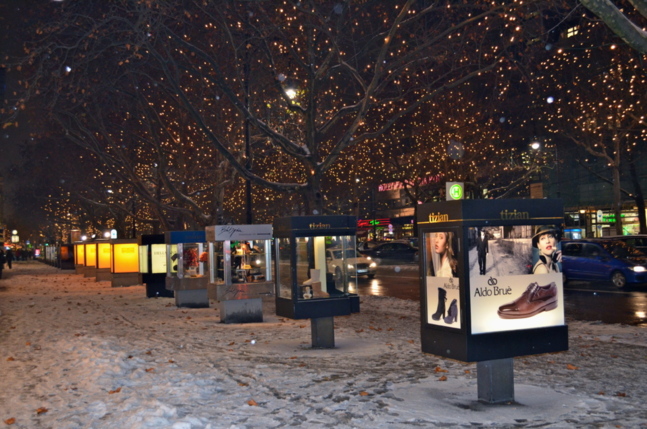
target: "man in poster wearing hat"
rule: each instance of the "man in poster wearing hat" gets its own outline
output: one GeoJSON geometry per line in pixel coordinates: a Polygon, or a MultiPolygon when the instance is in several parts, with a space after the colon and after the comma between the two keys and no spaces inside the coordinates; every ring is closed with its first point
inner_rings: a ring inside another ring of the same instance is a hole
{"type": "Polygon", "coordinates": [[[553,272],[561,272],[560,267],[562,256],[561,250],[558,250],[559,234],[559,230],[553,226],[543,225],[537,228],[533,237],[532,242],[533,247],[537,248],[539,253],[539,258],[533,268],[533,274],[543,274],[553,272]]]}

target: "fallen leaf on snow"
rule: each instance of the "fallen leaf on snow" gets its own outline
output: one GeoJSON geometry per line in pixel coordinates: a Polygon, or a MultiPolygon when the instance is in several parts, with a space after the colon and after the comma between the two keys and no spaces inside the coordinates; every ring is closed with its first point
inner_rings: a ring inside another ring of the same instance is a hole
{"type": "Polygon", "coordinates": [[[434,370],[436,373],[443,372],[447,372],[449,371],[441,368],[442,367],[436,366],[434,370]]]}
{"type": "Polygon", "coordinates": [[[48,412],[49,411],[48,409],[44,407],[41,407],[36,410],[36,414],[43,414],[48,412]]]}
{"type": "Polygon", "coordinates": [[[4,423],[8,425],[11,425],[15,423],[16,421],[16,419],[14,418],[10,418],[5,420],[4,419],[4,423]]]}
{"type": "Polygon", "coordinates": [[[121,387],[118,388],[114,390],[109,391],[108,393],[111,394],[119,393],[121,391],[121,387]]]}
{"type": "Polygon", "coordinates": [[[442,376],[437,380],[440,381],[447,381],[447,377],[446,376],[442,376]]]}
{"type": "Polygon", "coordinates": [[[153,368],[149,368],[145,369],[145,371],[151,373],[149,372],[153,372],[156,370],[153,368]]]}
{"type": "Polygon", "coordinates": [[[258,406],[257,402],[252,399],[251,399],[246,403],[250,406],[258,406]]]}
{"type": "Polygon", "coordinates": [[[16,360],[12,357],[8,357],[7,360],[8,361],[14,361],[16,360]]]}
{"type": "Polygon", "coordinates": [[[580,369],[578,367],[571,364],[567,364],[567,369],[570,370],[576,370],[580,369]]]}
{"type": "Polygon", "coordinates": [[[369,396],[369,393],[365,391],[361,391],[359,394],[361,395],[359,396],[369,396]]]}

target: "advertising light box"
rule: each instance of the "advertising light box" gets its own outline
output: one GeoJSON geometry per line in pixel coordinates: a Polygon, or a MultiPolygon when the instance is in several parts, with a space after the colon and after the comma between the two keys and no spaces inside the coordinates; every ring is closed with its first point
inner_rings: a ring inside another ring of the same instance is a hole
{"type": "Polygon", "coordinates": [[[75,256],[76,254],[75,261],[76,265],[85,265],[85,245],[82,243],[75,245],[75,256]]]}
{"type": "Polygon", "coordinates": [[[97,254],[97,269],[109,269],[111,266],[111,244],[108,242],[102,242],[98,243],[97,254]]]}
{"type": "Polygon", "coordinates": [[[138,243],[113,243],[113,260],[112,273],[139,273],[138,243]]]}
{"type": "Polygon", "coordinates": [[[140,245],[139,248],[139,272],[142,273],[148,273],[149,268],[148,251],[148,247],[145,245],[140,245]]]}
{"type": "Polygon", "coordinates": [[[567,328],[565,323],[560,240],[563,228],[563,210],[560,200],[522,200],[467,200],[432,203],[419,206],[418,217],[422,281],[421,286],[421,330],[423,351],[465,361],[481,361],[525,355],[567,350],[567,328]]]}
{"type": "Polygon", "coordinates": [[[166,244],[163,243],[159,244],[151,244],[151,274],[167,274],[166,255],[166,244]]]}
{"type": "Polygon", "coordinates": [[[89,243],[85,245],[85,253],[86,257],[85,260],[85,265],[89,267],[93,267],[96,266],[96,258],[97,244],[95,243],[89,243]]]}

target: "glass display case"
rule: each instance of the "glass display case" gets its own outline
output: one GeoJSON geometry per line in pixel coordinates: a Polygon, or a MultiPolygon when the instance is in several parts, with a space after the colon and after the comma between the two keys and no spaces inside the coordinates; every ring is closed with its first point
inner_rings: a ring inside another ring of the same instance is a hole
{"type": "Polygon", "coordinates": [[[166,277],[165,281],[166,289],[174,292],[175,302],[178,307],[187,307],[198,308],[209,307],[209,301],[207,288],[208,284],[206,249],[205,231],[170,231],[165,233],[166,257],[166,277]]]}
{"type": "Polygon", "coordinates": [[[350,285],[356,284],[357,278],[356,258],[350,257],[356,253],[356,218],[352,216],[303,216],[276,219],[274,223],[274,234],[276,241],[276,307],[277,315],[295,319],[312,319],[313,347],[334,347],[334,335],[332,331],[332,317],[359,312],[359,297],[350,291],[350,285]],[[334,250],[339,257],[333,265],[333,258],[327,255],[334,250]]]}
{"type": "Polygon", "coordinates": [[[262,297],[273,296],[274,290],[272,255],[272,225],[218,225],[207,227],[205,231],[208,244],[208,258],[210,289],[215,291],[215,298],[219,301],[221,321],[225,323],[243,323],[262,322],[263,318],[262,309],[262,297]]]}
{"type": "Polygon", "coordinates": [[[305,300],[343,296],[349,293],[350,286],[357,283],[357,270],[354,266],[357,258],[356,240],[354,235],[334,236],[302,237],[276,239],[279,250],[279,279],[278,290],[281,298],[301,300],[305,300]],[[296,272],[292,273],[288,268],[292,256],[290,250],[292,243],[296,249],[296,272]],[[292,277],[293,273],[296,278],[297,289],[293,288],[292,277]]]}

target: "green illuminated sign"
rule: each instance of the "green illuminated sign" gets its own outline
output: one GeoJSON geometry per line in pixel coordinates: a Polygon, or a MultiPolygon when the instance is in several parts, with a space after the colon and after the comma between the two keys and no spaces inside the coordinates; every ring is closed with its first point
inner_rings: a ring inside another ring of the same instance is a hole
{"type": "Polygon", "coordinates": [[[463,190],[461,186],[457,184],[454,184],[450,189],[450,194],[453,199],[461,199],[463,195],[463,190]]]}
{"type": "Polygon", "coordinates": [[[463,199],[464,195],[464,184],[461,182],[446,182],[446,198],[448,201],[455,200],[459,200],[463,199]]]}

